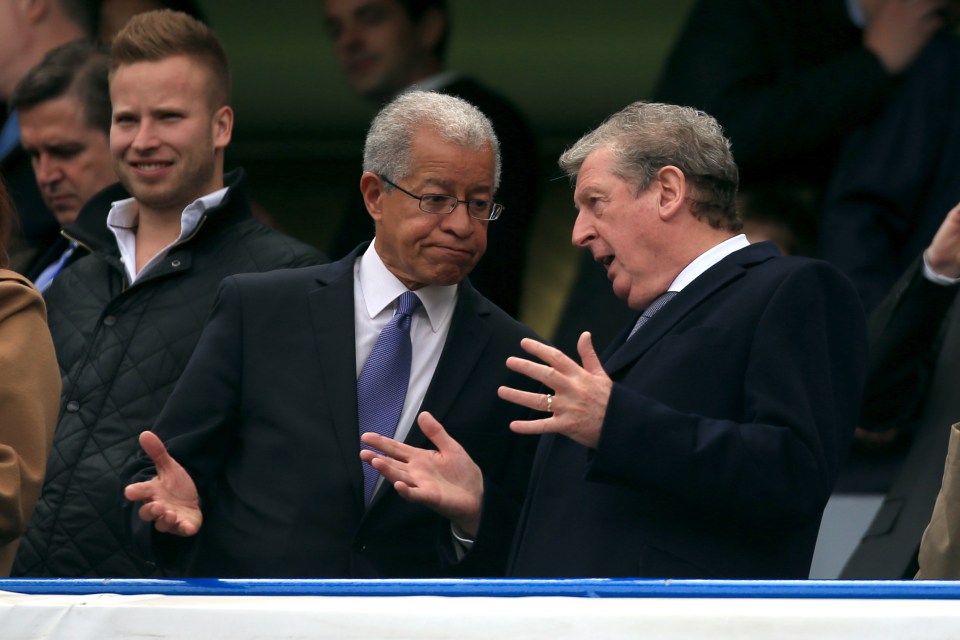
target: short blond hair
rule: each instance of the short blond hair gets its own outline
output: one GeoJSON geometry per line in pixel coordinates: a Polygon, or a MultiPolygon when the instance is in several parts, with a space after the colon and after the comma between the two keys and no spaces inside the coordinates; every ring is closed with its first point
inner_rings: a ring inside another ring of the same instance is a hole
{"type": "Polygon", "coordinates": [[[228,59],[219,38],[209,27],[185,13],[165,9],[137,14],[129,20],[113,39],[111,50],[111,77],[119,67],[140,62],[154,62],[177,56],[186,56],[206,66],[210,73],[210,95],[213,109],[230,104],[231,80],[228,59]]]}

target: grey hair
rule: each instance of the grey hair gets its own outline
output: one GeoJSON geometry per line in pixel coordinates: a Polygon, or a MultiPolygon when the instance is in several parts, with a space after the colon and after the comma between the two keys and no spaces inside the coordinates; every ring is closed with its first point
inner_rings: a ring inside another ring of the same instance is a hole
{"type": "Polygon", "coordinates": [[[409,177],[412,172],[410,159],[413,136],[421,127],[428,127],[446,141],[475,151],[488,147],[492,149],[495,159],[494,190],[499,186],[501,169],[500,145],[489,119],[475,107],[463,99],[435,92],[421,91],[410,91],[401,94],[385,106],[374,119],[366,136],[363,161],[363,170],[381,175],[395,181],[409,177]]]}
{"type": "Polygon", "coordinates": [[[613,174],[633,185],[636,195],[646,190],[661,168],[673,165],[682,171],[690,188],[690,202],[693,213],[716,228],[737,232],[743,227],[736,210],[736,195],[739,178],[730,143],[724,136],[721,126],[712,116],[693,108],[653,102],[635,102],[611,116],[598,127],[584,136],[560,156],[559,166],[574,182],[585,159],[594,151],[601,148],[609,148],[614,156],[613,174]]]}

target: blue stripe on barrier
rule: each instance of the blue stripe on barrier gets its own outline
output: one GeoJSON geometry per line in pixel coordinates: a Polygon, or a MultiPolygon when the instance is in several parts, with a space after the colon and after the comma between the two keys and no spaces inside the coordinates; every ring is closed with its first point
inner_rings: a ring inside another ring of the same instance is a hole
{"type": "Polygon", "coordinates": [[[126,595],[148,594],[202,596],[365,596],[528,597],[647,598],[727,598],[960,599],[960,582],[936,581],[790,581],[603,579],[515,580],[505,579],[469,580],[331,580],[139,579],[49,579],[11,578],[0,580],[0,591],[39,595],[85,595],[103,593],[126,595]]]}

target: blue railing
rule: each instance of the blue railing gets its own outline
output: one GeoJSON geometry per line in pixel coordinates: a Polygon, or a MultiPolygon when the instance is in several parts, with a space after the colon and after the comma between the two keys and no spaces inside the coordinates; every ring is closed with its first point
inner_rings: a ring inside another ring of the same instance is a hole
{"type": "Polygon", "coordinates": [[[596,598],[787,598],[810,599],[960,599],[960,582],[930,581],[783,581],[604,579],[524,580],[491,579],[475,580],[300,580],[171,579],[0,579],[0,590],[25,594],[84,595],[103,593],[126,595],[152,594],[202,596],[382,596],[508,597],[553,596],[596,598]]]}

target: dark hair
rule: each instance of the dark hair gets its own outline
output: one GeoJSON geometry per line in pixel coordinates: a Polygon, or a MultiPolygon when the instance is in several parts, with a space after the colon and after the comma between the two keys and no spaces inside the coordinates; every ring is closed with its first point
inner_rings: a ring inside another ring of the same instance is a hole
{"type": "Polygon", "coordinates": [[[443,17],[445,21],[444,28],[440,38],[437,43],[434,52],[438,60],[444,60],[448,46],[450,29],[450,15],[448,9],[446,0],[396,0],[408,16],[412,22],[419,22],[427,11],[432,10],[438,11],[443,17]]]}
{"type": "Polygon", "coordinates": [[[69,95],[75,96],[83,106],[86,124],[109,135],[111,120],[111,108],[108,83],[108,73],[110,62],[109,52],[104,46],[83,40],[79,40],[58,47],[48,52],[41,62],[27,73],[17,85],[11,97],[10,106],[12,110],[26,110],[47,101],[69,95]]]}
{"type": "Polygon", "coordinates": [[[1,174],[0,176],[0,267],[6,268],[9,264],[9,258],[7,252],[7,248],[14,214],[12,201],[10,198],[5,184],[1,174]]]}
{"type": "Polygon", "coordinates": [[[186,56],[205,65],[210,71],[210,92],[214,109],[230,103],[230,73],[228,60],[222,45],[214,32],[200,21],[182,12],[164,9],[141,13],[133,16],[114,38],[111,50],[112,59],[111,74],[121,66],[142,62],[155,62],[179,55],[186,56]]]}
{"type": "Polygon", "coordinates": [[[94,27],[96,22],[100,4],[99,0],[57,0],[58,5],[65,17],[79,27],[89,36],[95,33],[94,27]]]}

